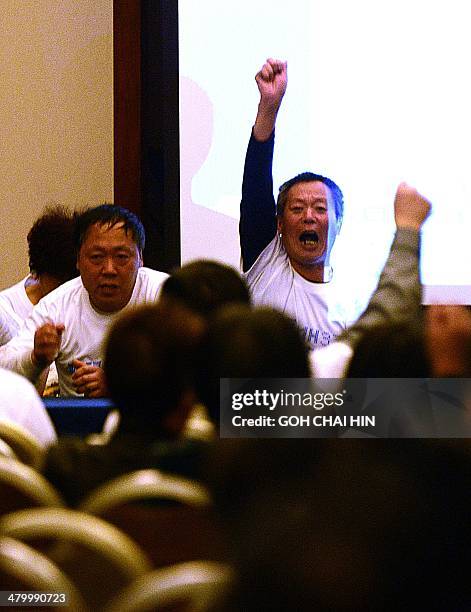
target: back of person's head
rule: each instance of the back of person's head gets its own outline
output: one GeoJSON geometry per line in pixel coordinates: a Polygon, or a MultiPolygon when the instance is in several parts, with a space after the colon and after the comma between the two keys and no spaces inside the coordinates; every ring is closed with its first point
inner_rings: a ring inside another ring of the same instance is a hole
{"type": "Polygon", "coordinates": [[[230,266],[211,260],[195,260],[174,271],[162,285],[160,299],[166,302],[177,302],[206,317],[222,306],[232,303],[250,304],[250,294],[246,283],[237,271],[230,266]]]}
{"type": "Polygon", "coordinates": [[[391,323],[373,327],[365,332],[355,347],[354,353],[346,377],[355,378],[424,378],[430,376],[430,367],[425,345],[422,324],[403,323],[391,323]]]}
{"type": "Polygon", "coordinates": [[[76,266],[76,251],[74,237],[75,215],[65,207],[58,205],[46,207],[45,211],[34,223],[27,235],[30,273],[39,279],[44,273],[63,283],[79,275],[76,266]]]}
{"type": "Polygon", "coordinates": [[[240,579],[235,608],[249,612],[253,610],[401,610],[410,609],[459,610],[468,608],[471,594],[468,571],[471,554],[469,544],[470,528],[467,492],[471,473],[470,455],[462,450],[465,444],[453,445],[436,440],[396,441],[390,445],[384,440],[259,440],[220,440],[208,462],[207,470],[215,506],[230,543],[230,553],[240,579]]]}
{"type": "Polygon", "coordinates": [[[130,235],[141,253],[145,246],[145,232],[142,223],[134,213],[127,209],[117,205],[106,203],[96,207],[86,209],[77,216],[75,231],[75,239],[77,251],[80,249],[86,237],[88,231],[91,226],[96,225],[110,228],[120,224],[126,233],[130,235]]]}
{"type": "Polygon", "coordinates": [[[193,403],[195,345],[203,331],[203,323],[200,317],[182,307],[169,309],[159,304],[138,307],[124,314],[112,326],[106,342],[104,369],[110,396],[120,411],[121,417],[120,431],[130,431],[150,436],[172,437],[179,434],[193,403]]]}
{"type": "Polygon", "coordinates": [[[208,410],[213,420],[217,422],[219,418],[219,378],[247,378],[251,379],[270,378],[308,378],[310,374],[308,359],[308,350],[297,326],[293,320],[279,311],[269,308],[250,309],[248,306],[232,305],[220,309],[211,320],[200,347],[200,354],[198,372],[198,391],[200,399],[208,410]]]}

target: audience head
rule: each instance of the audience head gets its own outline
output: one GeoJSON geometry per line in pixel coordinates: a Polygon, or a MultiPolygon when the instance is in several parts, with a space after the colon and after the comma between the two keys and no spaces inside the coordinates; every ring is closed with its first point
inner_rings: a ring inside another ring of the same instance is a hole
{"type": "Polygon", "coordinates": [[[44,212],[34,223],[27,235],[30,273],[38,279],[47,275],[52,289],[77,276],[76,261],[76,251],[74,238],[75,218],[74,214],[64,207],[59,205],[47,207],[44,212]]]}
{"type": "Polygon", "coordinates": [[[382,440],[369,440],[363,445],[357,440],[259,440],[221,440],[209,462],[214,502],[229,540],[233,561],[240,578],[235,609],[252,610],[339,610],[460,609],[471,596],[468,574],[471,553],[469,547],[470,526],[467,502],[471,465],[469,454],[457,447],[434,440],[398,441],[391,445],[382,440]]]}
{"type": "Polygon", "coordinates": [[[200,347],[200,353],[198,373],[198,387],[200,400],[207,408],[213,420],[219,422],[219,378],[308,378],[310,374],[308,359],[308,350],[294,321],[279,311],[268,308],[251,309],[247,306],[239,305],[232,305],[219,310],[211,320],[200,347]]]}
{"type": "Polygon", "coordinates": [[[195,346],[203,331],[203,322],[201,318],[183,307],[167,308],[160,304],[139,307],[120,316],[111,329],[106,342],[104,369],[110,395],[121,414],[120,430],[138,433],[144,436],[161,436],[172,437],[179,434],[194,402],[194,380],[195,346]]]}
{"type": "Polygon", "coordinates": [[[86,210],[78,216],[76,227],[76,241],[78,249],[77,265],[84,287],[88,291],[92,305],[100,312],[118,312],[130,301],[139,269],[142,265],[142,253],[145,243],[144,229],[139,219],[129,210],[108,203],[100,206],[86,210]]]}
{"type": "Polygon", "coordinates": [[[174,271],[162,285],[160,300],[168,304],[177,302],[205,317],[209,316],[222,306],[232,303],[250,304],[250,296],[248,288],[245,282],[238,272],[230,266],[211,260],[195,260],[174,271]]]}
{"type": "Polygon", "coordinates": [[[380,325],[365,331],[355,348],[354,352],[347,374],[348,378],[421,378],[430,376],[430,366],[426,350],[422,325],[402,322],[380,325]]]}

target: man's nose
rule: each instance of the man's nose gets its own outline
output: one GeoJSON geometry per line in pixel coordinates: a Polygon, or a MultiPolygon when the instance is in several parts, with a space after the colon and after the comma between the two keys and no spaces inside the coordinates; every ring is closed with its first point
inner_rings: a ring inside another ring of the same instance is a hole
{"type": "Polygon", "coordinates": [[[103,273],[108,274],[116,274],[116,270],[114,262],[112,257],[106,257],[103,263],[103,267],[102,269],[103,273]]]}
{"type": "Polygon", "coordinates": [[[316,218],[316,214],[314,208],[309,206],[305,208],[304,218],[304,222],[307,223],[311,223],[315,222],[316,218]]]}

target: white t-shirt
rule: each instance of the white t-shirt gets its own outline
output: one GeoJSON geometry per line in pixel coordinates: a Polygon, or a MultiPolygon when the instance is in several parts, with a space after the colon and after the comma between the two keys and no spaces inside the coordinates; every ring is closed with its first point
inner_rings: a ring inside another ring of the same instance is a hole
{"type": "Polygon", "coordinates": [[[333,279],[324,283],[309,282],[296,272],[293,268],[280,238],[276,236],[261,253],[249,271],[244,274],[251,292],[253,303],[258,306],[262,305],[277,308],[295,319],[311,349],[316,349],[330,344],[355,319],[355,313],[349,313],[348,306],[349,298],[333,279]]]}
{"type": "MultiPolygon", "coordinates": [[[[34,382],[41,371],[32,363],[31,356],[34,345],[34,336],[36,329],[46,323],[63,324],[65,328],[62,334],[59,354],[55,361],[58,373],[60,392],[62,396],[79,396],[72,382],[73,367],[72,362],[76,359],[101,367],[103,360],[103,341],[109,327],[114,320],[124,309],[115,313],[98,313],[91,305],[88,293],[82,283],[82,279],[78,277],[62,285],[43,298],[35,307],[17,336],[6,345],[0,348],[0,366],[16,371],[34,382]]],[[[164,273],[141,267],[138,273],[131,298],[125,308],[156,301],[162,284],[168,275],[164,273]]]]}
{"type": "Polygon", "coordinates": [[[46,446],[56,441],[57,437],[52,423],[42,402],[32,384],[23,377],[15,373],[0,368],[0,420],[12,422],[21,426],[30,432],[42,445],[46,446]]]}
{"type": "Polygon", "coordinates": [[[25,283],[28,276],[14,285],[0,292],[0,345],[7,343],[11,338],[17,334],[24,321],[31,313],[33,306],[27,295],[25,287],[25,283]]]}

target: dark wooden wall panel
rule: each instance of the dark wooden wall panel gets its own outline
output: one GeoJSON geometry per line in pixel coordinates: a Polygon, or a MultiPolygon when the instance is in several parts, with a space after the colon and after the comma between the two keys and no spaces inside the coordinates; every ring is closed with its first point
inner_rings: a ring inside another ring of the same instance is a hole
{"type": "Polygon", "coordinates": [[[114,202],[126,207],[141,215],[141,4],[139,0],[115,0],[113,4],[113,59],[114,81],[114,202]]]}
{"type": "Polygon", "coordinates": [[[115,76],[114,95],[115,120],[114,124],[115,160],[115,202],[126,206],[139,214],[145,224],[147,242],[144,257],[145,265],[168,272],[180,263],[179,125],[178,22],[178,2],[174,0],[114,0],[114,72],[115,76]]]}

